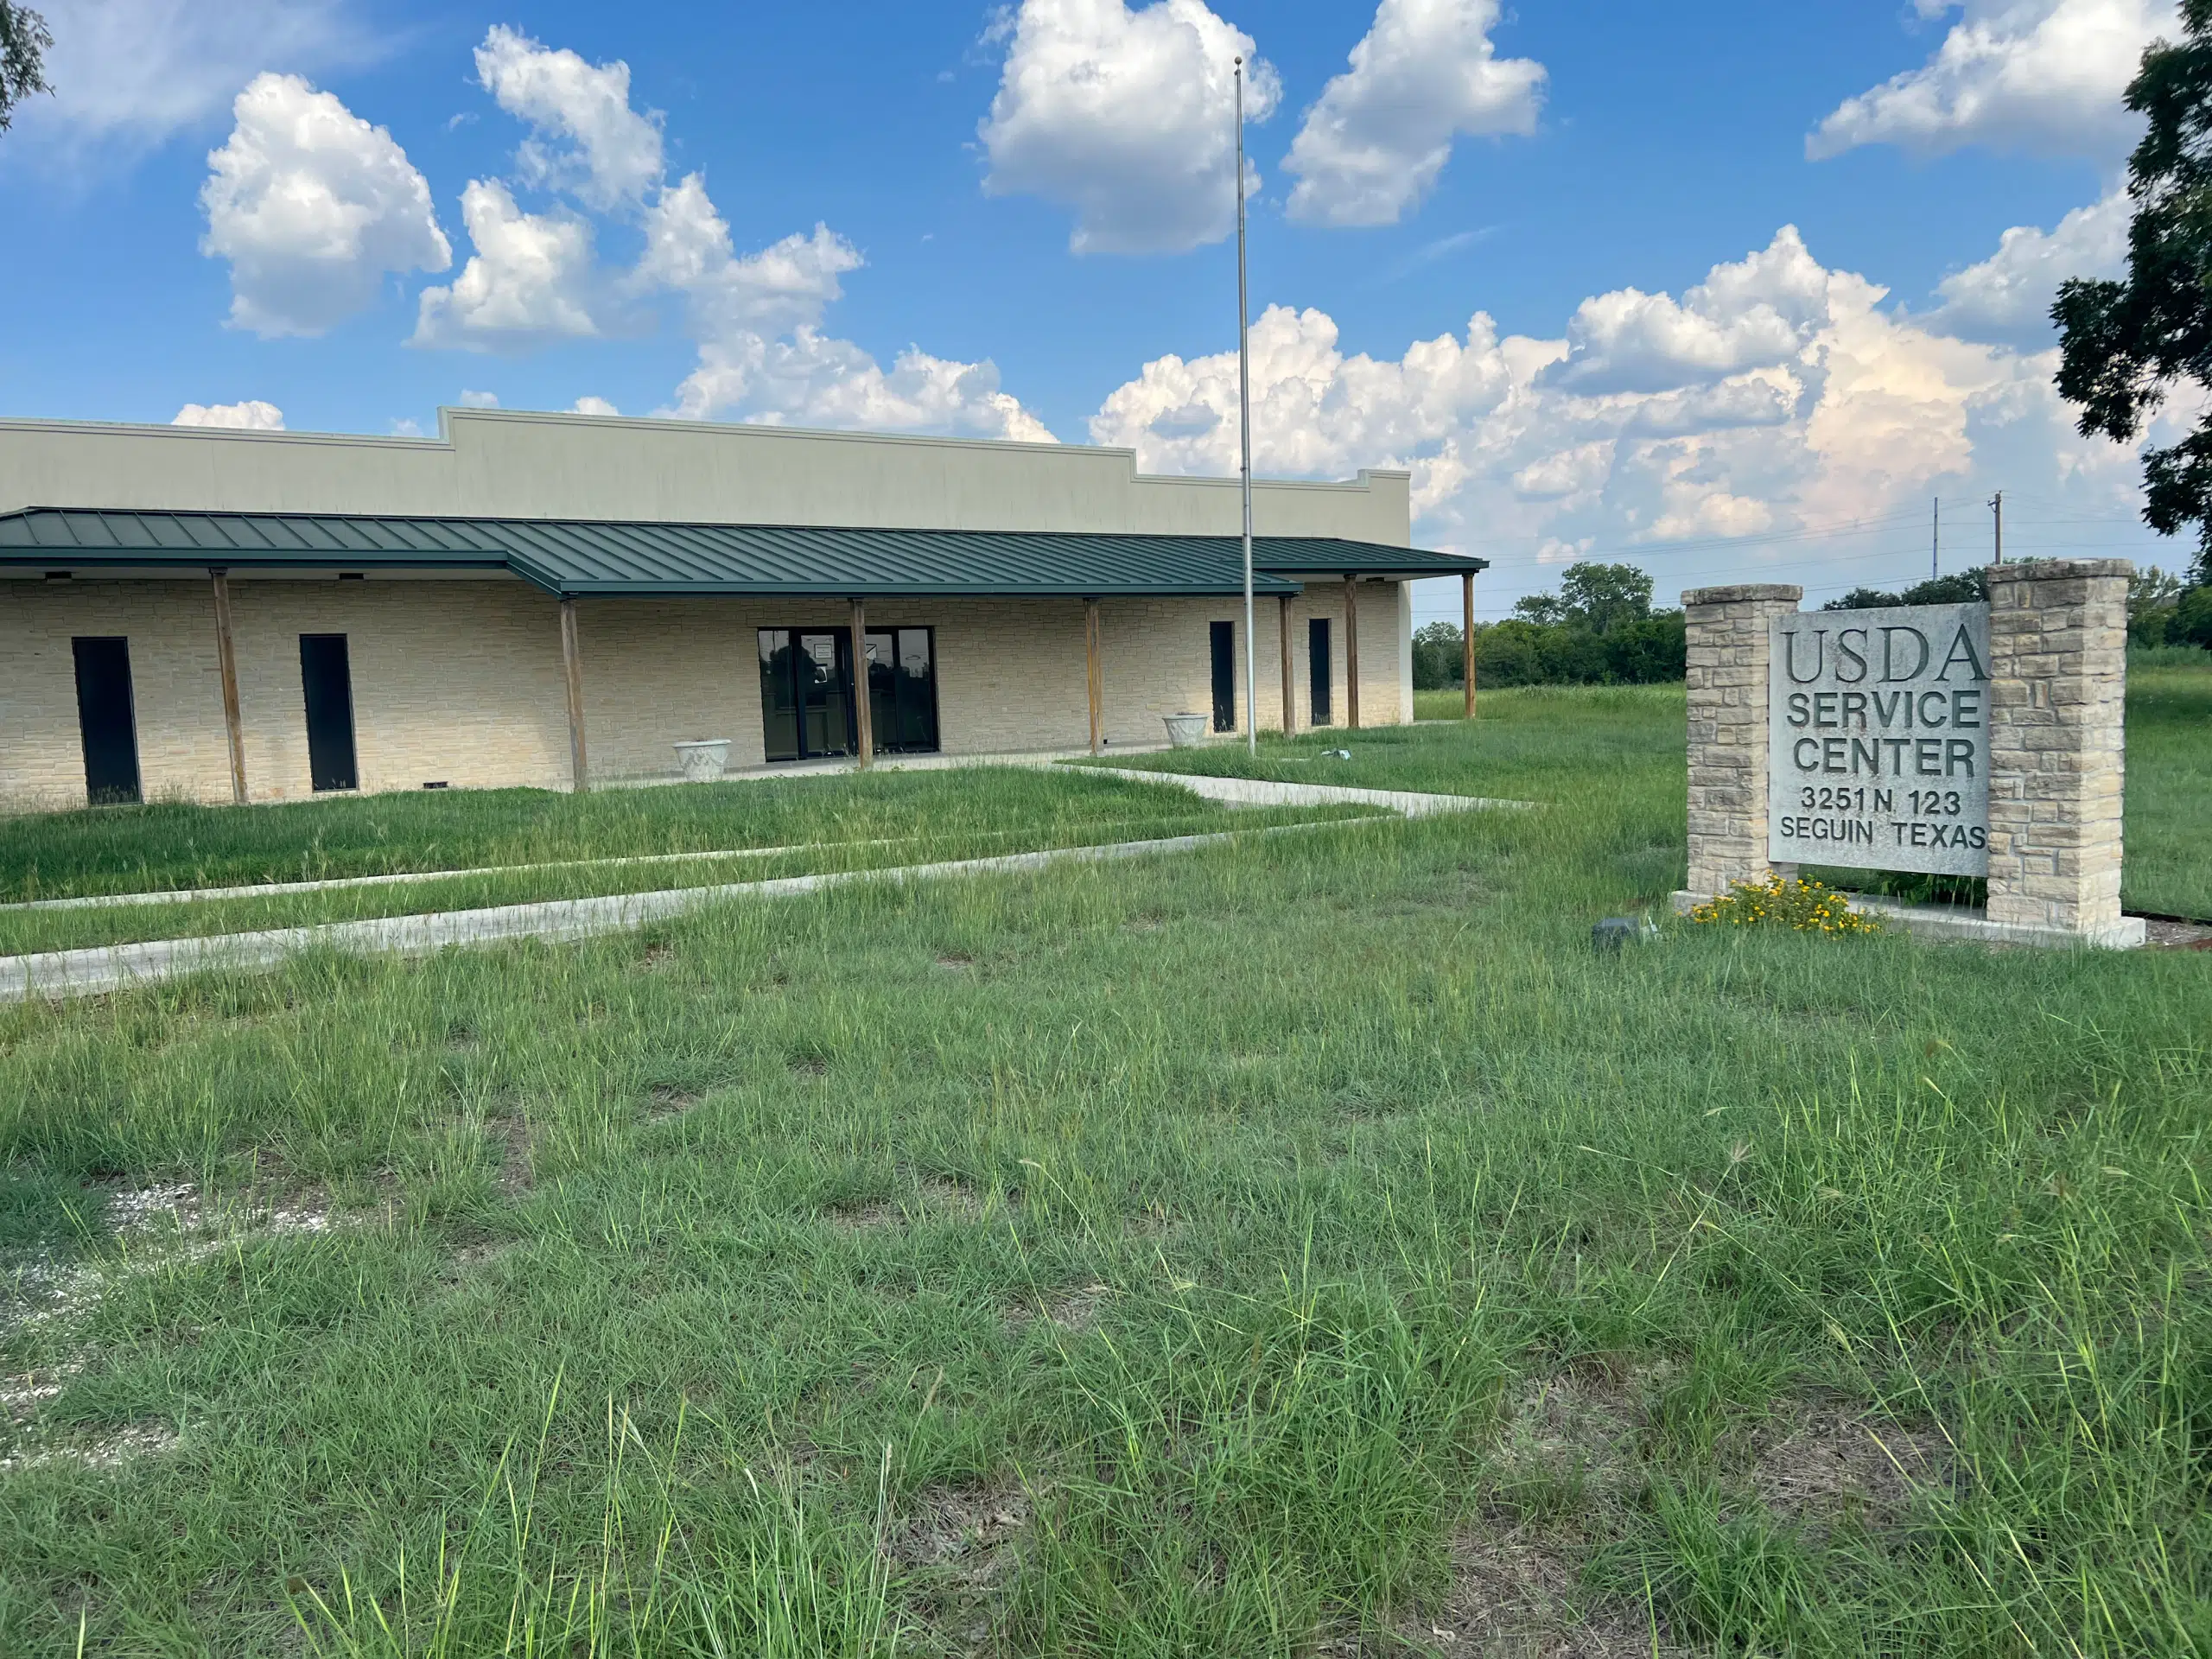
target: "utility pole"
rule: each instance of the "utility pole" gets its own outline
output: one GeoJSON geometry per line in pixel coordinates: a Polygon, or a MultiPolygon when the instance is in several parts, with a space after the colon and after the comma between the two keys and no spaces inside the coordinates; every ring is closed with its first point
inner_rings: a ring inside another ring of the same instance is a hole
{"type": "Polygon", "coordinates": [[[1940,577],[1940,497],[1933,499],[1931,525],[1931,580],[1940,577]]]}
{"type": "Polygon", "coordinates": [[[1257,715],[1253,557],[1253,525],[1246,237],[1246,207],[1243,186],[1243,150],[1242,55],[1235,59],[1236,233],[1242,502],[1242,534],[1248,753],[1256,758],[1257,715]]]}
{"type": "Polygon", "coordinates": [[[1989,503],[1993,513],[1994,534],[1994,563],[2001,564],[2005,562],[2003,549],[2002,531],[2002,506],[2003,493],[1999,489],[1993,495],[1989,503]]]}

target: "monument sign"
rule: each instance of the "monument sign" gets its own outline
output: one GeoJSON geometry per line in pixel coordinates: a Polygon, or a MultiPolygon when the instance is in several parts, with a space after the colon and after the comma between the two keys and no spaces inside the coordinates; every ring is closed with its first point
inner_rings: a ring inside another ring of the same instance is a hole
{"type": "Polygon", "coordinates": [[[1774,861],[1971,875],[1988,874],[1992,700],[1989,605],[1967,604],[1776,614],[1770,619],[1768,857],[1774,861]]]}

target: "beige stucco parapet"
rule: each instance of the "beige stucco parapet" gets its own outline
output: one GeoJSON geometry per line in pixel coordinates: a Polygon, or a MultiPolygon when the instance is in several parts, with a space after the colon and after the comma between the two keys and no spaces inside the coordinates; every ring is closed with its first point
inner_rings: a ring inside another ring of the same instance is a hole
{"type": "Polygon", "coordinates": [[[1768,859],[1768,710],[1770,618],[1796,611],[1803,594],[1800,587],[1780,584],[1743,584],[1690,590],[1683,594],[1688,637],[1688,893],[1701,897],[1724,893],[1731,882],[1762,880],[1773,867],[1768,859]]]}

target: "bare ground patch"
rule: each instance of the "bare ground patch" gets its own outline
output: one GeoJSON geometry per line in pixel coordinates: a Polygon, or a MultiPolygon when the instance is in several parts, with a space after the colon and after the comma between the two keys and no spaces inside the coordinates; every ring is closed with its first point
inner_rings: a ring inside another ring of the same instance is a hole
{"type": "MultiPolygon", "coordinates": [[[[318,1193],[254,1194],[212,1199],[194,1183],[181,1182],[115,1190],[105,1200],[105,1217],[121,1248],[119,1253],[73,1264],[43,1254],[14,1263],[0,1300],[0,1341],[24,1332],[69,1333],[125,1280],[175,1264],[207,1260],[243,1243],[283,1236],[327,1233],[339,1224],[327,1197],[318,1193]]],[[[47,1363],[0,1380],[0,1408],[16,1437],[15,1448],[0,1459],[0,1471],[59,1465],[106,1471],[175,1449],[179,1432],[168,1424],[143,1421],[99,1432],[66,1435],[53,1433],[42,1420],[43,1409],[99,1357],[94,1350],[79,1348],[47,1363]]]]}
{"type": "Polygon", "coordinates": [[[1875,1525],[1892,1522],[1907,1509],[1917,1491],[1949,1489],[1955,1468],[1950,1446],[1933,1429],[1913,1429],[1833,1404],[1802,1409],[1763,1446],[1750,1471],[1753,1489],[1764,1507],[1784,1519],[1820,1522],[1854,1510],[1875,1525]]]}
{"type": "Polygon", "coordinates": [[[958,1181],[934,1177],[921,1180],[916,1188],[892,1198],[864,1200],[831,1205],[821,1211],[821,1218],[842,1231],[856,1232],[901,1228],[928,1219],[976,1220],[986,1213],[987,1203],[971,1186],[958,1181]]]}
{"type": "Polygon", "coordinates": [[[1008,1329],[1019,1332],[1041,1319],[1062,1331],[1077,1334],[1095,1328],[1103,1308],[1114,1294],[1113,1287],[1101,1282],[1048,1292],[1037,1292],[1008,1306],[1002,1317],[1008,1329]]]}
{"type": "Polygon", "coordinates": [[[988,1647],[996,1621],[996,1602],[1019,1567],[1021,1544],[1033,1520],[1029,1497],[1016,1486],[969,1487],[935,1486],[916,1493],[904,1519],[886,1535],[884,1548],[894,1564],[916,1578],[919,1601],[940,1636],[969,1652],[988,1647]]]}
{"type": "MultiPolygon", "coordinates": [[[[1452,1540],[1450,1587],[1421,1618],[1400,1627],[1403,1640],[1427,1651],[1480,1653],[1508,1659],[1649,1659],[1655,1650],[1654,1618],[1645,1607],[1594,1596],[1582,1586],[1592,1543],[1632,1501],[1642,1478],[1638,1452],[1647,1423],[1644,1402],[1649,1370],[1597,1357],[1554,1376],[1529,1379],[1503,1402],[1491,1471],[1483,1483],[1476,1517],[1452,1540]]],[[[1675,1653],[1662,1624],[1656,1651],[1675,1653]]]]}
{"type": "Polygon", "coordinates": [[[669,1084],[656,1084],[650,1090],[650,1103],[644,1114],[644,1121],[649,1124],[657,1124],[685,1116],[702,1103],[707,1097],[705,1090],[689,1090],[669,1084]]]}

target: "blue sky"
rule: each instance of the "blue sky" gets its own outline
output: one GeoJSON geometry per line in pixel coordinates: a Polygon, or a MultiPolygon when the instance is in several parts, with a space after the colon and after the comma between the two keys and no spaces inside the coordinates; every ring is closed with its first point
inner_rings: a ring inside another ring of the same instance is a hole
{"type": "Polygon", "coordinates": [[[2010,550],[2110,550],[2186,563],[2137,526],[2133,454],[2077,438],[2050,389],[2049,294],[2060,276],[2116,270],[2126,211],[2113,194],[2131,137],[2118,97],[2145,40],[2173,26],[2166,0],[1910,0],[1901,5],[1533,3],[1503,10],[1491,0],[1185,0],[665,7],[426,5],[385,0],[48,0],[57,88],[2,137],[0,414],[94,419],[277,421],[293,429],[433,431],[440,404],[571,408],[1131,444],[1152,470],[1230,471],[1234,451],[1227,59],[1254,55],[1252,281],[1260,469],[1340,477],[1364,465],[1414,467],[1420,539],[1493,557],[1483,609],[1495,614],[1579,556],[1634,558],[1669,596],[1691,583],[1756,576],[1805,582],[1810,600],[1925,572],[1929,499],[1944,498],[1948,569],[1988,549],[1987,495],[2005,490],[2010,550]]]}

